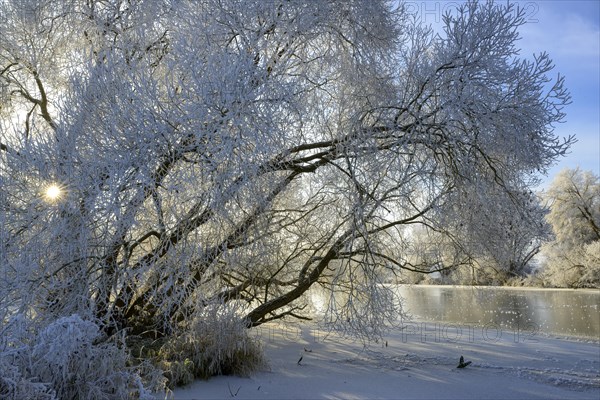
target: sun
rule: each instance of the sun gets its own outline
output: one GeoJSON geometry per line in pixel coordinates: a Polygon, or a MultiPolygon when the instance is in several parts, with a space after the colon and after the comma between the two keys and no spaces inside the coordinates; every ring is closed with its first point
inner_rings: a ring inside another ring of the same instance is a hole
{"type": "Polygon", "coordinates": [[[62,189],[56,184],[51,184],[46,188],[45,193],[45,197],[50,201],[55,201],[61,198],[61,197],[63,193],[62,189]]]}

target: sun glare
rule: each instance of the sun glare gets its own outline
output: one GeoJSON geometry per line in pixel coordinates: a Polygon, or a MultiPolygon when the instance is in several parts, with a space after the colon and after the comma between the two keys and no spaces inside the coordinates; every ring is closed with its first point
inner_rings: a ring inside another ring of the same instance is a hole
{"type": "Polygon", "coordinates": [[[56,201],[57,200],[61,197],[62,193],[62,192],[61,188],[57,185],[56,184],[52,184],[46,188],[45,196],[48,200],[52,201],[56,201]]]}

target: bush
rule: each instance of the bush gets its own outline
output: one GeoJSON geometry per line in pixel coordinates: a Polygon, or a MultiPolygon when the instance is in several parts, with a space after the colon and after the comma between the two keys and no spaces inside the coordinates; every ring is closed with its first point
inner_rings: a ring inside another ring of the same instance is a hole
{"type": "MultiPolygon", "coordinates": [[[[99,327],[93,322],[84,320],[77,314],[57,320],[33,335],[27,328],[27,323],[24,318],[19,318],[6,326],[3,330],[4,339],[0,349],[0,395],[2,399],[91,399],[153,398],[150,392],[145,388],[141,377],[129,364],[129,357],[122,341],[102,339],[99,327]]],[[[152,385],[155,390],[161,386],[154,373],[152,385]]]]}
{"type": "Polygon", "coordinates": [[[249,336],[247,327],[242,319],[231,309],[227,309],[223,304],[206,307],[200,316],[196,318],[184,332],[166,341],[160,348],[157,355],[160,367],[164,370],[169,382],[170,387],[188,384],[196,378],[206,379],[215,375],[232,375],[247,376],[253,372],[267,366],[262,348],[258,342],[249,336]]]}
{"type": "Polygon", "coordinates": [[[38,330],[32,328],[30,321],[19,315],[2,326],[0,346],[0,398],[9,400],[116,399],[154,399],[151,392],[163,392],[167,387],[187,384],[198,378],[206,378],[219,374],[247,376],[252,372],[267,365],[260,344],[248,335],[248,330],[243,321],[236,313],[221,305],[205,308],[203,313],[178,334],[155,341],[128,339],[128,348],[123,338],[104,338],[98,325],[77,315],[61,318],[38,330]]]}

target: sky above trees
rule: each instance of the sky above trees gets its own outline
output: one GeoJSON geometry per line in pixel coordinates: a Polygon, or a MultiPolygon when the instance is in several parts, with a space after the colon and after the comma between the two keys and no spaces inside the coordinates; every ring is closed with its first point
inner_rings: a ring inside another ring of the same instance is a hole
{"type": "Polygon", "coordinates": [[[567,85],[571,92],[573,103],[566,108],[567,115],[566,122],[556,128],[563,137],[573,132],[579,140],[572,148],[572,153],[551,170],[549,178],[545,182],[546,187],[556,173],[566,167],[572,168],[579,166],[585,170],[590,170],[600,175],[600,82],[600,3],[596,1],[539,1],[536,16],[539,22],[526,25],[522,30],[524,54],[531,53],[530,49],[539,48],[546,49],[554,60],[558,71],[565,75],[567,85]]]}
{"type": "MultiPolygon", "coordinates": [[[[566,121],[556,127],[556,132],[564,138],[574,133],[579,141],[572,146],[570,154],[549,170],[548,176],[541,182],[540,189],[547,189],[554,176],[562,169],[579,167],[600,175],[600,2],[594,0],[572,1],[561,0],[555,1],[537,1],[521,0],[516,2],[527,11],[527,24],[519,28],[522,38],[518,44],[522,49],[521,56],[528,57],[542,50],[547,51],[556,65],[556,72],[566,76],[566,85],[571,93],[573,102],[565,110],[567,114],[566,121]]],[[[441,27],[441,15],[446,11],[454,11],[462,1],[445,1],[433,2],[409,1],[405,4],[427,24],[433,24],[435,28],[441,27]]]]}

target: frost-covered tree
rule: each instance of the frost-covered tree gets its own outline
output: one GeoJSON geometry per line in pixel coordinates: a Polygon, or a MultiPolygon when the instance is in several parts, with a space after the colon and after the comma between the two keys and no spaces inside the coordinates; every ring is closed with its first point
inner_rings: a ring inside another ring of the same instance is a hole
{"type": "MultiPolygon", "coordinates": [[[[403,8],[384,1],[230,1],[68,0],[0,2],[0,83],[2,98],[0,145],[1,309],[3,321],[17,313],[28,315],[33,325],[42,327],[73,313],[101,325],[104,333],[167,337],[192,329],[212,306],[234,307],[248,328],[282,317],[305,317],[306,293],[316,285],[330,291],[329,319],[367,335],[378,335],[386,317],[394,316],[395,297],[381,283],[381,272],[410,268],[409,255],[389,248],[402,249],[405,227],[423,224],[444,232],[444,207],[469,191],[476,193],[492,188],[499,193],[519,193],[535,174],[546,169],[568,149],[571,139],[559,140],[552,130],[569,98],[561,77],[552,82],[548,75],[554,66],[546,53],[520,59],[517,39],[525,14],[513,5],[470,2],[444,18],[445,32],[441,36],[418,24],[403,8]]],[[[516,199],[513,204],[525,215],[531,211],[516,199]]]]}
{"type": "MultiPolygon", "coordinates": [[[[533,258],[539,253],[542,243],[550,237],[550,227],[544,220],[547,210],[541,205],[539,197],[526,187],[514,187],[510,191],[497,185],[490,185],[483,190],[475,191],[465,186],[455,193],[454,201],[450,201],[443,217],[447,241],[456,254],[462,254],[466,268],[451,271],[454,276],[450,281],[454,283],[497,284],[504,284],[510,281],[517,281],[533,271],[533,258]]],[[[485,188],[483,181],[479,187],[485,188]]]]}
{"type": "Polygon", "coordinates": [[[555,178],[545,195],[550,207],[550,211],[547,218],[553,229],[555,239],[544,245],[543,250],[545,265],[544,273],[549,284],[558,286],[579,287],[600,287],[600,178],[591,171],[583,171],[577,168],[563,170],[555,178]]]}

